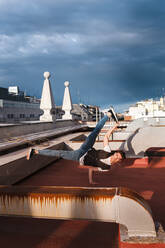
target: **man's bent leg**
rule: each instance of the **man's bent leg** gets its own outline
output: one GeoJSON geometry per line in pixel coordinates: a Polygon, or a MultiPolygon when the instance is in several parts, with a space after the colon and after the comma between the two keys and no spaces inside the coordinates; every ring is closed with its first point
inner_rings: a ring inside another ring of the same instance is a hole
{"type": "Polygon", "coordinates": [[[70,160],[77,160],[77,158],[76,151],[71,151],[59,150],[55,150],[45,149],[43,150],[38,150],[38,154],[46,156],[52,156],[65,159],[70,160]]]}

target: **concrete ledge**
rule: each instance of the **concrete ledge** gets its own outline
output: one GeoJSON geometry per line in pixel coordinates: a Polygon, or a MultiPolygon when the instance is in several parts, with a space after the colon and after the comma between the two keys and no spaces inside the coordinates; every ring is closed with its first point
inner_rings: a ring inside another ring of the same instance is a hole
{"type": "Polygon", "coordinates": [[[77,125],[81,125],[77,122],[75,121],[71,121],[65,120],[67,121],[61,120],[59,120],[55,122],[38,122],[40,121],[32,122],[25,122],[17,124],[9,125],[5,125],[7,126],[1,125],[0,128],[0,138],[7,138],[19,136],[29,134],[33,134],[39,132],[50,130],[53,130],[57,128],[68,127],[72,127],[77,125]]]}
{"type": "Polygon", "coordinates": [[[160,157],[164,157],[165,155],[165,147],[151,147],[145,151],[145,155],[149,157],[152,156],[160,157]]]}
{"type": "Polygon", "coordinates": [[[127,156],[127,154],[134,156],[146,156],[145,151],[149,148],[154,146],[155,147],[165,147],[165,141],[163,137],[163,135],[165,131],[165,127],[159,127],[148,126],[141,128],[139,130],[139,128],[131,134],[130,135],[126,141],[121,145],[120,149],[124,151],[126,154],[126,158],[127,156]]]}
{"type": "MultiPolygon", "coordinates": [[[[41,169],[49,165],[58,159],[55,157],[42,156],[34,155],[36,156],[32,157],[30,161],[26,160],[25,157],[23,158],[18,159],[17,162],[14,161],[4,165],[0,166],[0,185],[11,185],[16,183],[22,180],[36,172],[41,169]]],[[[67,145],[63,142],[54,146],[55,149],[69,150],[68,149],[67,145]]]]}
{"type": "Polygon", "coordinates": [[[126,226],[128,230],[128,236],[156,237],[156,235],[154,222],[153,221],[150,207],[144,199],[134,191],[124,188],[100,188],[78,187],[56,187],[58,186],[50,187],[44,187],[14,186],[9,187],[0,187],[0,215],[36,217],[41,218],[67,219],[69,220],[76,219],[95,220],[105,222],[114,222],[122,224],[126,226]]]}
{"type": "Polygon", "coordinates": [[[48,130],[43,132],[39,132],[31,134],[21,136],[12,138],[2,142],[1,144],[0,142],[0,154],[8,153],[9,152],[20,147],[31,145],[31,146],[36,144],[36,142],[37,142],[41,143],[49,140],[53,138],[65,135],[69,133],[75,132],[80,130],[84,130],[89,127],[80,125],[75,125],[77,126],[72,126],[60,128],[57,128],[53,130],[48,130]]]}

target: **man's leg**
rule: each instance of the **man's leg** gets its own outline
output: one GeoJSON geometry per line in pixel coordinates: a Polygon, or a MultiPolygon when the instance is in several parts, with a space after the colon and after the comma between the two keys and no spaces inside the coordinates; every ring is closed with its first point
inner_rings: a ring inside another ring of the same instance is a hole
{"type": "Polygon", "coordinates": [[[58,150],[54,150],[46,149],[42,150],[34,149],[30,149],[30,150],[27,155],[27,160],[28,160],[35,154],[37,154],[47,156],[52,156],[65,159],[70,160],[77,160],[77,154],[76,156],[77,152],[76,151],[72,151],[58,150]]]}
{"type": "Polygon", "coordinates": [[[94,144],[99,133],[105,124],[109,117],[106,114],[98,123],[95,128],[90,134],[85,141],[81,146],[79,149],[80,155],[81,156],[83,156],[88,150],[92,148],[94,144]]]}
{"type": "Polygon", "coordinates": [[[43,150],[31,149],[27,155],[27,159],[29,160],[33,154],[38,154],[48,156],[54,156],[70,160],[74,160],[77,161],[82,156],[91,148],[92,148],[99,133],[108,119],[111,115],[110,113],[106,113],[109,115],[105,115],[98,123],[95,128],[87,138],[86,140],[81,146],[78,150],[72,151],[54,150],[45,149],[43,150]]]}

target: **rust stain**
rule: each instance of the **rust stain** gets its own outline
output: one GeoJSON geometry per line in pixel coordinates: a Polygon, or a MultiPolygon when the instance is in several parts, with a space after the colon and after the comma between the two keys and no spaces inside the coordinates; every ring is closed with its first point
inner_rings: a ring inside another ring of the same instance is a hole
{"type": "Polygon", "coordinates": [[[29,198],[29,197],[41,202],[43,205],[43,201],[47,200],[48,201],[53,201],[53,199],[56,203],[59,201],[70,200],[74,199],[75,200],[82,201],[80,202],[87,200],[85,199],[90,199],[94,201],[100,201],[101,199],[105,200],[109,199],[113,199],[116,193],[116,189],[115,188],[107,189],[91,188],[65,187],[37,187],[39,188],[31,187],[25,187],[11,186],[7,187],[0,187],[0,197],[5,198],[6,196],[10,198],[10,200],[11,200],[16,197],[19,199],[29,198]]]}
{"type": "Polygon", "coordinates": [[[2,193],[1,191],[0,196],[0,200],[3,207],[7,208],[11,205],[13,204],[18,205],[21,203],[21,204],[25,205],[26,202],[26,200],[29,205],[36,204],[41,206],[42,209],[46,204],[50,205],[53,204],[57,207],[60,203],[64,203],[66,201],[71,201],[84,203],[87,201],[98,202],[101,200],[105,202],[108,200],[112,200],[114,196],[110,196],[106,195],[105,196],[101,195],[102,196],[96,195],[90,195],[82,194],[81,196],[80,192],[78,195],[74,194],[63,194],[43,193],[35,193],[25,194],[17,192],[10,192],[5,193],[7,192],[2,193]]]}
{"type": "Polygon", "coordinates": [[[124,196],[134,200],[141,204],[145,209],[149,210],[150,208],[142,196],[135,192],[126,188],[120,187],[122,188],[98,188],[64,187],[29,187],[23,186],[25,187],[15,186],[0,186],[0,198],[3,205],[10,205],[14,201],[22,201],[23,203],[27,200],[36,204],[40,204],[42,208],[46,204],[54,203],[56,207],[60,202],[71,201],[80,202],[91,201],[96,202],[102,201],[106,202],[108,200],[112,200],[116,195],[124,196]]]}

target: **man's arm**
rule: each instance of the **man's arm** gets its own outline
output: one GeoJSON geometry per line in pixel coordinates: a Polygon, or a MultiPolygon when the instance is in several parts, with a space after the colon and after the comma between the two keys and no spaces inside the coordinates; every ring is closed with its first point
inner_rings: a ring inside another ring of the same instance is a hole
{"type": "Polygon", "coordinates": [[[106,133],[104,137],[103,144],[104,148],[106,146],[108,146],[109,142],[109,138],[111,135],[117,128],[119,124],[120,123],[116,123],[114,127],[110,128],[107,133],[106,133]]]}

